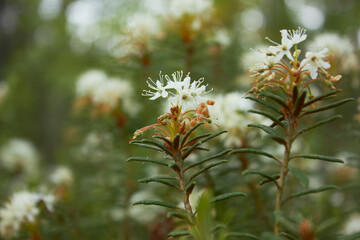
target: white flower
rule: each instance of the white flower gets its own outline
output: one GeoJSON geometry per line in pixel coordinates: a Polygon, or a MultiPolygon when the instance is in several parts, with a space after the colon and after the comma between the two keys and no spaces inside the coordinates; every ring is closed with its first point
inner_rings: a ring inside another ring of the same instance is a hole
{"type": "Polygon", "coordinates": [[[27,222],[34,223],[40,211],[38,204],[42,200],[44,203],[46,208],[50,211],[52,211],[55,198],[52,194],[46,195],[38,193],[34,193],[26,191],[22,191],[20,192],[14,193],[9,202],[6,203],[4,207],[0,209],[0,231],[3,236],[16,236],[20,229],[22,224],[27,222]]]}
{"type": "Polygon", "coordinates": [[[233,92],[223,95],[219,95],[213,98],[216,104],[210,108],[211,114],[214,118],[218,119],[216,123],[229,132],[223,135],[224,145],[227,147],[241,146],[243,142],[243,139],[252,137],[248,135],[254,131],[249,131],[248,124],[253,123],[259,123],[266,124],[266,119],[261,116],[252,113],[248,113],[247,111],[255,108],[254,104],[251,100],[245,99],[245,93],[237,92],[233,92]]]}
{"type": "Polygon", "coordinates": [[[345,235],[349,235],[360,232],[359,231],[360,221],[360,215],[358,214],[352,214],[348,220],[346,222],[344,227],[344,231],[343,231],[345,235]]]}
{"type": "Polygon", "coordinates": [[[84,143],[79,147],[78,152],[79,156],[79,160],[88,160],[93,162],[97,162],[105,160],[108,156],[110,152],[110,148],[112,147],[113,139],[113,138],[110,133],[104,132],[90,132],[85,138],[84,143]]]}
{"type": "Polygon", "coordinates": [[[160,29],[161,31],[159,20],[153,15],[149,13],[145,12],[138,12],[132,15],[133,16],[128,17],[127,22],[125,29],[126,33],[127,33],[135,40],[147,40],[148,38],[156,36],[160,34],[160,29]]]}
{"type": "Polygon", "coordinates": [[[251,48],[254,62],[249,68],[249,70],[252,72],[257,72],[263,70],[262,74],[264,74],[264,75],[268,73],[268,69],[271,69],[275,63],[279,62],[278,56],[274,53],[273,52],[265,51],[260,50],[256,51],[252,49],[251,48]],[[255,61],[256,58],[256,63],[255,61]]]}
{"type": "Polygon", "coordinates": [[[282,30],[280,30],[282,38],[281,40],[281,44],[279,44],[276,46],[270,46],[269,49],[270,52],[275,54],[276,56],[275,60],[274,60],[276,63],[280,61],[283,57],[285,55],[291,60],[293,60],[292,53],[291,55],[290,49],[292,48],[293,44],[292,40],[289,39],[289,37],[288,30],[284,29],[282,30]]]}
{"type": "Polygon", "coordinates": [[[118,78],[111,78],[106,81],[94,91],[93,96],[93,100],[94,104],[106,104],[112,109],[113,109],[117,106],[118,106],[120,99],[124,101],[131,101],[130,98],[132,97],[133,89],[129,83],[128,81],[122,80],[118,78]]]}
{"type": "Polygon", "coordinates": [[[202,85],[203,81],[203,78],[192,82],[188,72],[186,77],[182,80],[183,72],[179,71],[172,74],[172,78],[165,74],[165,78],[167,82],[165,85],[163,82],[163,77],[160,72],[160,79],[155,84],[152,80],[153,85],[148,83],[149,87],[156,91],[154,92],[148,90],[144,90],[143,96],[151,96],[150,100],[154,100],[160,97],[168,98],[172,105],[177,105],[181,106],[185,109],[196,108],[201,102],[206,101],[203,95],[207,93],[206,89],[206,85],[202,85]]]}
{"type": "Polygon", "coordinates": [[[10,171],[14,172],[19,170],[29,175],[34,174],[37,170],[37,166],[39,161],[39,157],[37,151],[33,145],[29,141],[21,139],[12,139],[3,146],[0,151],[0,159],[4,168],[10,171]]]}
{"type": "Polygon", "coordinates": [[[97,70],[89,70],[80,76],[76,83],[76,94],[78,97],[91,96],[92,96],[95,90],[100,86],[107,80],[107,76],[106,75],[103,71],[97,70]]]}
{"type": "Polygon", "coordinates": [[[328,49],[326,48],[322,50],[317,52],[307,52],[305,55],[305,59],[302,60],[300,66],[301,67],[303,67],[303,70],[310,70],[310,75],[312,79],[315,79],[317,77],[318,73],[317,71],[319,68],[325,72],[327,72],[324,70],[330,68],[330,64],[329,63],[324,61],[323,58],[327,57],[328,49]]]}
{"type": "Polygon", "coordinates": [[[290,41],[293,45],[297,44],[305,40],[306,40],[307,36],[306,31],[305,29],[299,27],[297,30],[280,30],[283,31],[287,31],[287,33],[284,32],[284,36],[286,33],[286,36],[290,41]]]}
{"type": "Polygon", "coordinates": [[[60,166],[56,168],[50,176],[50,180],[53,184],[58,185],[71,185],[71,184],[73,181],[73,174],[71,170],[68,167],[64,166],[60,166]]]}
{"type": "Polygon", "coordinates": [[[179,18],[186,14],[191,15],[199,16],[203,16],[210,12],[210,10],[212,7],[212,2],[209,0],[195,0],[197,1],[191,0],[172,0],[169,7],[169,11],[168,9],[170,15],[176,18],[179,18]]]}

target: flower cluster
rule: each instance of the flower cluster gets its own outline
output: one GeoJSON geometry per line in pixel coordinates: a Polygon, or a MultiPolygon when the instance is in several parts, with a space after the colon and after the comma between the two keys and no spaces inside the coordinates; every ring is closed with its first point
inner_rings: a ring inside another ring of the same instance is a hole
{"type": "Polygon", "coordinates": [[[37,217],[40,212],[39,203],[43,202],[47,210],[52,211],[53,209],[53,205],[55,201],[55,197],[51,194],[46,195],[44,194],[25,191],[14,193],[9,202],[6,203],[4,207],[0,209],[0,228],[1,234],[5,237],[9,237],[17,235],[21,228],[29,224],[36,224],[37,217]]]}
{"type": "Polygon", "coordinates": [[[267,38],[268,40],[277,45],[268,47],[266,50],[253,51],[259,61],[249,68],[251,73],[258,78],[254,81],[255,86],[251,91],[258,91],[266,89],[267,86],[284,87],[289,86],[292,88],[295,83],[298,87],[302,84],[309,85],[306,81],[308,75],[313,79],[309,82],[319,81],[318,80],[324,81],[332,87],[333,87],[332,82],[338,81],[341,77],[340,75],[332,76],[326,70],[330,68],[330,63],[324,60],[327,55],[329,50],[327,48],[321,49],[315,49],[305,53],[305,58],[300,62],[298,58],[301,52],[297,45],[307,39],[306,30],[299,28],[296,30],[281,30],[281,44],[275,42],[267,38]],[[289,62],[285,62],[285,55],[289,62]]]}
{"type": "Polygon", "coordinates": [[[71,185],[73,181],[73,175],[72,170],[65,166],[59,166],[54,170],[50,176],[50,180],[53,184],[58,185],[71,185]]]}
{"type": "Polygon", "coordinates": [[[21,139],[12,139],[3,146],[0,151],[0,159],[5,169],[12,172],[19,172],[24,173],[28,175],[32,175],[36,173],[38,165],[39,160],[39,156],[37,151],[31,142],[21,139]]]}
{"type": "Polygon", "coordinates": [[[236,92],[232,92],[224,95],[217,95],[214,99],[216,103],[211,109],[213,111],[212,115],[217,119],[217,124],[228,131],[227,134],[222,136],[224,143],[225,147],[241,147],[251,145],[250,143],[254,137],[254,131],[249,131],[248,124],[253,123],[260,123],[264,124],[266,120],[265,118],[259,115],[248,113],[247,111],[255,108],[255,104],[251,100],[245,99],[246,93],[236,92]]]}
{"type": "Polygon", "coordinates": [[[154,100],[160,97],[169,99],[170,103],[174,106],[182,107],[183,110],[192,109],[196,108],[201,102],[206,102],[204,95],[210,91],[206,91],[207,85],[202,85],[204,78],[191,82],[190,74],[189,72],[183,80],[183,73],[184,72],[180,71],[172,73],[171,78],[167,75],[159,74],[159,79],[155,82],[149,78],[148,85],[151,90],[144,90],[143,96],[149,96],[150,100],[154,100]],[[163,82],[165,77],[166,82],[167,83],[163,82]]]}
{"type": "Polygon", "coordinates": [[[89,70],[80,76],[76,84],[76,88],[77,102],[76,106],[81,107],[90,103],[94,106],[97,112],[102,113],[106,113],[114,110],[119,107],[126,112],[131,115],[136,114],[138,110],[138,106],[132,101],[133,89],[129,82],[118,78],[110,78],[103,72],[99,70],[89,70]]]}

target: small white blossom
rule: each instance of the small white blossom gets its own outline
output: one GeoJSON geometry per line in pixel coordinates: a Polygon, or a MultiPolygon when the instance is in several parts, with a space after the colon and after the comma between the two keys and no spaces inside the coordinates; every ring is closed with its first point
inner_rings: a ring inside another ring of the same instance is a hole
{"type": "Polygon", "coordinates": [[[3,208],[0,209],[0,231],[3,236],[16,236],[20,229],[23,223],[34,223],[40,211],[38,204],[41,200],[49,211],[53,211],[53,205],[55,201],[55,197],[51,194],[47,195],[25,191],[14,193],[9,202],[6,203],[3,208]]]}
{"type": "Polygon", "coordinates": [[[71,170],[68,167],[64,166],[60,166],[56,168],[50,176],[50,180],[53,184],[58,185],[71,185],[73,181],[73,174],[71,170]]]}
{"type": "Polygon", "coordinates": [[[171,2],[168,10],[170,15],[176,18],[179,18],[187,14],[189,15],[200,16],[206,15],[210,10],[212,7],[212,2],[209,0],[195,0],[197,1],[191,0],[171,0],[171,2]]]}
{"type": "Polygon", "coordinates": [[[160,73],[160,78],[157,82],[152,85],[148,83],[150,88],[156,92],[153,92],[148,90],[144,90],[143,96],[151,96],[150,100],[154,100],[160,97],[164,98],[168,98],[171,104],[181,106],[185,109],[195,108],[202,102],[206,101],[203,95],[207,93],[206,89],[206,85],[202,85],[203,81],[203,78],[192,82],[190,77],[188,73],[184,79],[182,79],[183,71],[172,73],[171,78],[166,74],[165,77],[167,84],[163,83],[163,77],[160,73]]]}
{"type": "Polygon", "coordinates": [[[276,54],[272,52],[259,50],[257,51],[251,49],[253,54],[253,60],[257,59],[256,60],[256,62],[252,64],[249,68],[249,71],[258,73],[257,72],[262,70],[264,75],[268,73],[268,69],[271,69],[275,63],[277,63],[279,60],[276,54]]]}
{"type": "Polygon", "coordinates": [[[287,33],[284,32],[284,36],[286,33],[286,36],[290,41],[293,45],[297,44],[305,40],[306,40],[307,36],[306,31],[305,29],[299,27],[297,30],[280,30],[283,31],[287,31],[287,33]]]}
{"type": "Polygon", "coordinates": [[[293,60],[293,57],[290,51],[294,44],[293,43],[289,38],[288,30],[284,29],[282,30],[280,30],[282,38],[281,40],[281,44],[279,44],[276,46],[270,46],[269,49],[270,52],[275,54],[276,56],[274,62],[275,60],[275,63],[279,62],[283,57],[285,55],[291,60],[293,60]]]}
{"type": "Polygon", "coordinates": [[[349,235],[356,233],[358,233],[360,229],[359,230],[360,222],[360,215],[358,214],[352,214],[349,219],[345,222],[344,230],[344,234],[349,235]]]}
{"type": "Polygon", "coordinates": [[[138,12],[132,15],[133,16],[128,17],[125,29],[126,33],[131,36],[132,39],[136,41],[143,41],[147,40],[152,37],[155,37],[160,34],[161,30],[159,21],[157,17],[147,12],[138,12]]]}
{"type": "Polygon", "coordinates": [[[97,70],[89,70],[80,76],[76,83],[76,94],[78,97],[91,96],[92,96],[95,90],[100,86],[107,80],[107,76],[106,75],[103,71],[97,70]]]}
{"type": "Polygon", "coordinates": [[[319,68],[325,72],[327,72],[324,70],[330,68],[330,64],[329,63],[324,61],[323,58],[327,57],[328,50],[326,47],[325,49],[315,52],[308,52],[305,54],[305,58],[301,62],[300,67],[303,67],[303,70],[309,70],[311,78],[314,79],[317,77],[319,68]]]}
{"type": "Polygon", "coordinates": [[[25,173],[29,175],[34,174],[37,170],[39,159],[38,153],[33,144],[26,140],[20,139],[12,139],[3,146],[0,151],[0,158],[1,162],[5,169],[13,172],[20,171],[25,173]]]}

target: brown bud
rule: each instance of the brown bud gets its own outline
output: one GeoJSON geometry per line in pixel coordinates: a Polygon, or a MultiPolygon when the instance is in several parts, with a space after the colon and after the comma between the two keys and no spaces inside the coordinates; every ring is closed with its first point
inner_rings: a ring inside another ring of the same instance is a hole
{"type": "Polygon", "coordinates": [[[215,101],[211,100],[207,100],[206,104],[211,106],[215,104],[215,101]]]}
{"type": "Polygon", "coordinates": [[[299,231],[301,239],[302,240],[314,240],[314,232],[308,220],[306,219],[300,223],[299,231]]]}

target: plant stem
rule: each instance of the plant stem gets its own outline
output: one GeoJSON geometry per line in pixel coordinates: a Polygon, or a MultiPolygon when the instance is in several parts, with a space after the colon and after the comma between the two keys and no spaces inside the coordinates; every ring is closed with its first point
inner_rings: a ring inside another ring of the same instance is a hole
{"type": "Polygon", "coordinates": [[[295,125],[292,116],[289,116],[287,120],[288,120],[288,127],[286,130],[286,139],[285,150],[283,160],[281,164],[281,169],[277,192],[276,199],[275,214],[275,219],[274,234],[278,236],[280,232],[280,223],[278,222],[277,215],[281,210],[282,201],[284,186],[285,188],[285,182],[288,171],[288,166],[290,158],[292,142],[293,142],[294,126],[295,125]]]}

